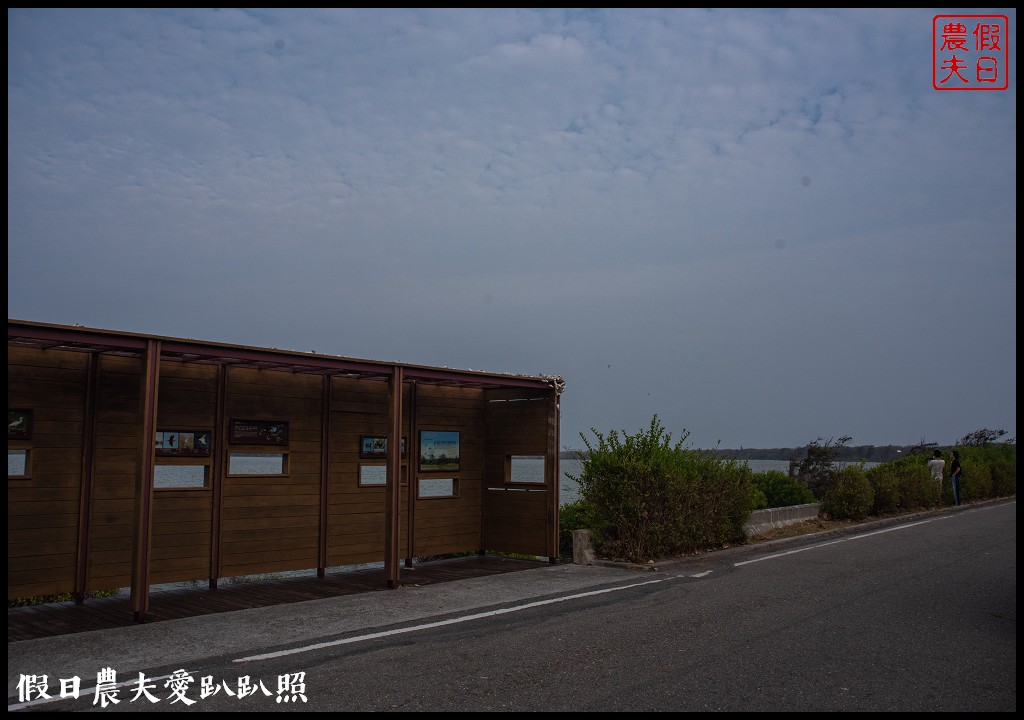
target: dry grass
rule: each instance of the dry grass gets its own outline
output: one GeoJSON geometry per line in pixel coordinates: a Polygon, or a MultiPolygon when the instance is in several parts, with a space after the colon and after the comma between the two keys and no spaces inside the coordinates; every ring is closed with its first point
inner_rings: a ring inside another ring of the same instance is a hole
{"type": "Polygon", "coordinates": [[[830,530],[845,528],[861,524],[852,520],[839,520],[827,519],[820,516],[805,521],[770,530],[750,538],[747,543],[751,544],[810,534],[830,530]]]}

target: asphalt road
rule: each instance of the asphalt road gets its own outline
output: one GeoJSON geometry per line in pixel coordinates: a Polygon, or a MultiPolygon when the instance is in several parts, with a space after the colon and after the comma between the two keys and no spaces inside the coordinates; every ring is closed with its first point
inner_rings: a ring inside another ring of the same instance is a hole
{"type": "Polygon", "coordinates": [[[824,534],[744,547],[663,564],[648,572],[605,567],[555,566],[481,579],[342,598],[9,645],[9,710],[176,711],[759,711],[1016,711],[1016,498],[861,526],[841,534],[824,534]],[[53,701],[21,703],[17,685],[23,674],[48,674],[53,701]],[[120,701],[103,706],[95,691],[98,670],[113,667],[122,685],[110,690],[120,701]],[[80,699],[60,699],[60,678],[81,677],[80,699]],[[138,692],[140,671],[154,699],[138,692]],[[203,679],[217,691],[203,698],[203,679]],[[178,670],[183,679],[175,686],[170,676],[178,670]]]}

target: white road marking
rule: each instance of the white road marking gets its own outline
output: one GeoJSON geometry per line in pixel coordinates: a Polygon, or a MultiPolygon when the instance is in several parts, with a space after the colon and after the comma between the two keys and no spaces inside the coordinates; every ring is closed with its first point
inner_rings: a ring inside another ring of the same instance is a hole
{"type": "Polygon", "coordinates": [[[513,607],[498,609],[439,621],[350,637],[332,641],[317,643],[295,648],[239,658],[232,661],[237,663],[272,659],[321,649],[414,632],[512,613],[556,603],[603,594],[664,582],[679,576],[671,576],[648,581],[559,597],[540,601],[536,601],[513,607]]]}
{"type": "Polygon", "coordinates": [[[816,549],[840,543],[847,542],[885,533],[901,530],[939,520],[945,519],[950,516],[933,518],[911,523],[883,529],[852,536],[837,539],[805,547],[772,554],[750,560],[734,563],[733,567],[738,567],[766,560],[775,559],[798,553],[816,549]]]}

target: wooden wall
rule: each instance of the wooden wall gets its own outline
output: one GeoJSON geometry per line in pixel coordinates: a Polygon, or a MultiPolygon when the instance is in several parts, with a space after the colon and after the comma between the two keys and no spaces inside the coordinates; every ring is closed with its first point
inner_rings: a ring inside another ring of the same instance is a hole
{"type": "Polygon", "coordinates": [[[227,452],[287,452],[287,474],[278,476],[224,476],[222,519],[221,576],[227,577],[312,568],[318,566],[321,446],[322,382],[320,376],[242,369],[228,370],[226,419],[283,420],[289,422],[289,442],[286,448],[229,444],[227,452]]]}
{"type": "Polygon", "coordinates": [[[8,480],[8,578],[9,598],[71,592],[74,586],[78,542],[79,508],[82,476],[81,467],[85,413],[85,394],[89,357],[83,354],[69,354],[44,359],[39,352],[9,347],[8,360],[8,408],[32,410],[32,437],[24,440],[8,439],[9,450],[29,449],[30,478],[8,480]]]}
{"type": "MultiPolygon", "coordinates": [[[[359,458],[360,437],[387,435],[388,395],[387,381],[239,368],[164,360],[160,365],[157,429],[210,430],[214,446],[209,456],[170,459],[157,455],[155,464],[192,464],[206,467],[207,483],[203,489],[154,489],[149,583],[210,579],[384,561],[385,487],[359,485],[359,465],[378,461],[359,458]],[[231,419],[288,421],[289,439],[286,448],[228,443],[231,419]],[[228,475],[227,464],[231,452],[286,452],[288,466],[282,475],[228,475]]],[[[29,477],[8,479],[8,598],[75,591],[80,531],[87,527],[84,590],[130,587],[136,505],[135,490],[144,446],[153,440],[140,438],[142,361],[138,358],[9,347],[8,407],[33,411],[33,436],[24,440],[9,439],[10,449],[30,449],[29,477]],[[90,415],[95,420],[91,462],[91,490],[85,492],[86,423],[90,415]],[[95,374],[93,412],[86,406],[91,371],[95,374]]],[[[400,559],[488,549],[550,555],[552,496],[548,487],[539,493],[490,491],[487,487],[503,487],[504,455],[550,453],[550,395],[540,391],[541,400],[502,402],[508,397],[522,397],[524,390],[496,394],[475,388],[408,382],[403,385],[403,433],[410,451],[402,463],[400,559]],[[416,456],[418,430],[458,431],[461,463],[457,472],[418,473],[416,456]],[[456,490],[453,497],[415,497],[419,478],[453,478],[456,490]],[[414,547],[409,551],[409,516],[414,524],[414,547]]]]}
{"type": "Polygon", "coordinates": [[[484,424],[486,431],[485,473],[486,487],[482,504],[484,520],[484,547],[489,550],[554,557],[558,556],[557,539],[558,475],[556,430],[551,421],[554,413],[552,394],[506,390],[488,391],[484,424]],[[547,455],[544,485],[512,483],[507,476],[509,455],[547,455]]]}
{"type": "MultiPolygon", "coordinates": [[[[130,586],[135,509],[135,487],[139,470],[140,442],[141,361],[136,358],[100,356],[98,360],[98,383],[95,401],[96,435],[92,473],[92,487],[89,540],[89,563],[86,586],[88,590],[104,590],[130,586]]],[[[42,351],[51,357],[57,352],[42,351]]]]}
{"type": "MultiPolygon", "coordinates": [[[[359,487],[359,467],[361,463],[383,465],[385,461],[360,458],[359,441],[362,436],[385,436],[388,430],[387,385],[386,381],[360,380],[349,378],[332,378],[331,393],[328,516],[328,566],[335,566],[384,561],[386,499],[384,486],[359,487]]],[[[404,480],[401,491],[400,548],[405,549],[407,544],[408,489],[409,466],[407,458],[402,461],[404,480]]],[[[408,445],[411,439],[407,412],[403,412],[402,431],[408,445]]],[[[408,410],[412,387],[403,388],[403,409],[408,410]]],[[[409,554],[400,551],[400,558],[409,554]]]]}
{"type": "MultiPolygon", "coordinates": [[[[209,457],[171,460],[157,457],[156,465],[173,463],[192,464],[207,468],[208,487],[202,490],[158,489],[154,491],[151,582],[159,583],[210,578],[213,505],[212,483],[215,457],[212,453],[209,457]]],[[[160,370],[157,429],[209,430],[214,438],[223,438],[223,432],[215,432],[217,425],[216,411],[219,367],[206,365],[174,363],[163,363],[160,370]]]]}
{"type": "Polygon", "coordinates": [[[476,389],[417,385],[416,416],[418,429],[422,431],[458,431],[460,435],[460,464],[458,472],[439,472],[415,473],[420,478],[454,478],[457,490],[457,497],[419,498],[415,510],[415,556],[426,556],[480,550],[483,546],[481,540],[481,505],[484,433],[483,428],[483,391],[476,389]]]}

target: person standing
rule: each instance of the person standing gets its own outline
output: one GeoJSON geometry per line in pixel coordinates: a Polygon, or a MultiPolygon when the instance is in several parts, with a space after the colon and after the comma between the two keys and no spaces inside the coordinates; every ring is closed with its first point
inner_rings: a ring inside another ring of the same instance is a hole
{"type": "Polygon", "coordinates": [[[959,506],[961,503],[960,490],[960,486],[962,475],[962,470],[957,450],[950,450],[951,481],[955,505],[959,506]]]}
{"type": "Polygon", "coordinates": [[[940,450],[936,449],[933,453],[933,457],[927,463],[932,478],[935,482],[937,489],[937,497],[941,503],[942,491],[943,475],[945,463],[942,458],[942,454],[940,450]]]}

